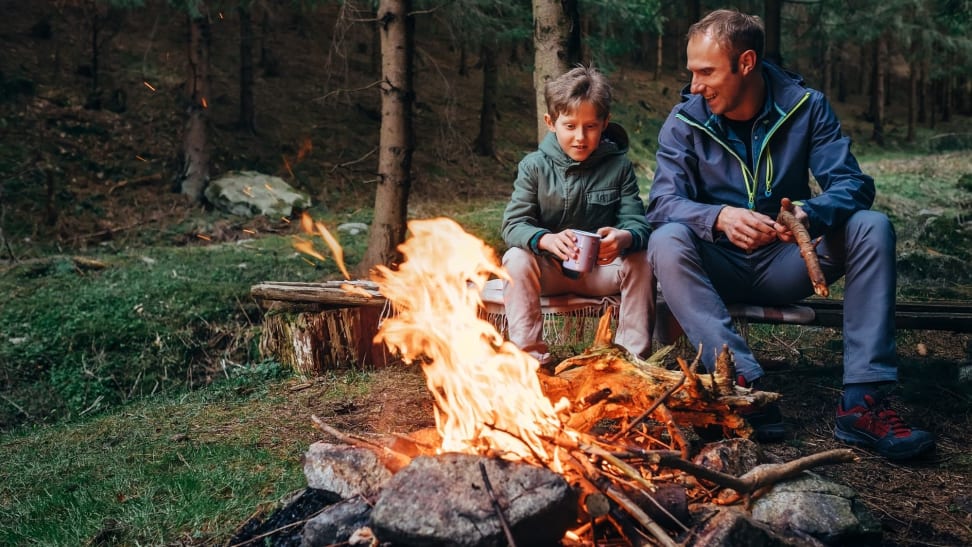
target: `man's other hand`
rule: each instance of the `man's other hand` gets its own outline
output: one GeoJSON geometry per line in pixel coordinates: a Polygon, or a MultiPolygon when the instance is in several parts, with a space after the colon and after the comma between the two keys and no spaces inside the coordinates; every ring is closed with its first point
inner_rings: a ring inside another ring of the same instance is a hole
{"type": "Polygon", "coordinates": [[[767,215],[744,208],[725,206],[720,212],[717,218],[715,227],[717,231],[723,232],[732,243],[745,251],[750,252],[783,237],[779,235],[786,230],[773,219],[767,215]]]}

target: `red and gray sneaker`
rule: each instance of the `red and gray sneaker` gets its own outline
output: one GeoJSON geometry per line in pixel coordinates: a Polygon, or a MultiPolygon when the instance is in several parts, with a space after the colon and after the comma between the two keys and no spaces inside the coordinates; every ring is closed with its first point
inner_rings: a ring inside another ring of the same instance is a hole
{"type": "Polygon", "coordinates": [[[900,417],[897,412],[888,406],[886,399],[866,394],[864,404],[845,410],[842,402],[838,404],[836,421],[835,438],[847,443],[868,448],[891,460],[901,460],[913,458],[932,450],[936,444],[932,434],[923,430],[910,428],[900,417]]]}

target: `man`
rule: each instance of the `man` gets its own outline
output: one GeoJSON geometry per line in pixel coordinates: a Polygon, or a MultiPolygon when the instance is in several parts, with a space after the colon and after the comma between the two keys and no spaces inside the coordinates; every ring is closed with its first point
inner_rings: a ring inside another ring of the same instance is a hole
{"type": "MultiPolygon", "coordinates": [[[[796,202],[795,214],[814,237],[823,236],[817,248],[828,284],[845,275],[844,320],[844,392],[837,407],[835,436],[842,441],[865,446],[890,459],[912,458],[935,447],[931,433],[908,427],[887,404],[882,392],[897,380],[894,312],[896,279],[894,230],[886,216],[869,210],[875,195],[874,179],[863,174],[828,100],[819,92],[806,87],[800,77],[763,60],[764,31],[760,18],[728,10],[717,10],[692,26],[688,32],[687,65],[693,80],[661,129],[655,177],[650,193],[647,217],[654,229],[648,245],[649,258],[668,305],[693,345],[703,346],[703,364],[712,371],[716,351],[726,343],[733,354],[740,385],[755,387],[764,373],[747,344],[733,326],[726,304],[741,302],[769,305],[792,303],[814,292],[792,232],[775,221],[783,197],[796,202]],[[807,174],[811,172],[823,191],[817,196],[812,194],[807,174]]],[[[778,407],[750,414],[750,422],[761,440],[780,440],[785,432],[778,407]]]]}

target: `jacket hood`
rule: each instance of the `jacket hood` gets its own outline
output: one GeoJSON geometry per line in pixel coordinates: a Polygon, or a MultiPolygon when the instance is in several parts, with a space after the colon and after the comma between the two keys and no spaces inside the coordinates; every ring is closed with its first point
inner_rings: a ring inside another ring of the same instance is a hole
{"type": "MultiPolygon", "coordinates": [[[[769,95],[777,106],[786,111],[790,110],[796,103],[802,99],[806,90],[805,81],[801,75],[793,72],[787,71],[768,61],[762,61],[762,73],[769,89],[769,95]]],[[[691,84],[686,84],[681,91],[681,111],[697,120],[703,121],[707,120],[713,115],[704,99],[699,95],[693,94],[690,90],[691,84]]]]}
{"type": "Polygon", "coordinates": [[[579,163],[575,161],[564,152],[559,143],[554,132],[548,133],[540,143],[539,150],[558,164],[565,165],[596,165],[607,157],[626,154],[629,147],[629,138],[623,127],[615,122],[609,122],[601,136],[601,140],[598,146],[587,159],[579,163]]]}

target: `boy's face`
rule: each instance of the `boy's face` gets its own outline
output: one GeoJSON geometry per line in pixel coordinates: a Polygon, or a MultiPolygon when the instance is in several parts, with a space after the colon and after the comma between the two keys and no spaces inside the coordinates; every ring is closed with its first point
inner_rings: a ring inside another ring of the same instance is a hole
{"type": "Polygon", "coordinates": [[[594,105],[590,102],[581,102],[574,112],[568,113],[561,113],[556,120],[551,119],[550,114],[545,114],[544,119],[549,129],[555,133],[558,142],[564,152],[572,159],[579,162],[586,160],[598,146],[601,139],[601,135],[608,123],[608,118],[600,118],[594,105]]]}

